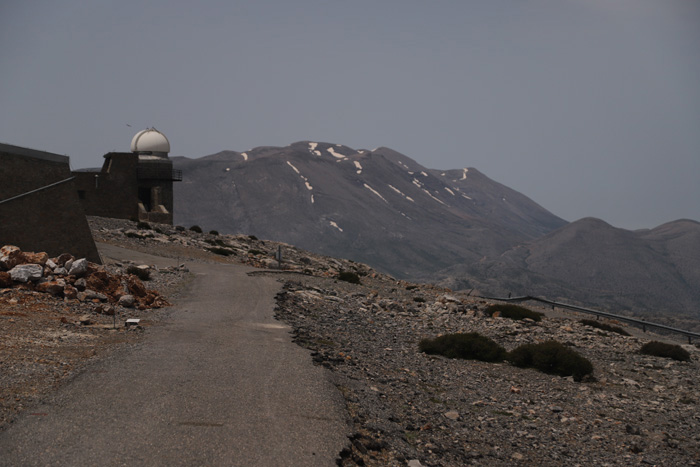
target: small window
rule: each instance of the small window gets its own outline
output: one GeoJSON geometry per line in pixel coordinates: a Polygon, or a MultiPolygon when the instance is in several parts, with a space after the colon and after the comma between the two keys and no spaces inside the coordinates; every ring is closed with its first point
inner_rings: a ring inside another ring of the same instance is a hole
{"type": "Polygon", "coordinates": [[[85,190],[78,190],[78,193],[79,199],[86,199],[86,194],[85,190]]]}

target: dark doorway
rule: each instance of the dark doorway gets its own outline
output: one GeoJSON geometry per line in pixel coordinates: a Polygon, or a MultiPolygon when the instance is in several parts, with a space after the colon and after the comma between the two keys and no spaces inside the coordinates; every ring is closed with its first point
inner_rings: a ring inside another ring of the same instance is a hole
{"type": "Polygon", "coordinates": [[[151,195],[151,187],[139,187],[138,192],[139,201],[143,204],[146,211],[149,212],[151,211],[151,202],[152,204],[151,195]]]}

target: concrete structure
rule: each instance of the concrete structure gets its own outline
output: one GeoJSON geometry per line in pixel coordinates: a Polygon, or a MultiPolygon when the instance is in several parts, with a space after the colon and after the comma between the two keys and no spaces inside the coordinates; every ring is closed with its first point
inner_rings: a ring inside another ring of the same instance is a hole
{"type": "Polygon", "coordinates": [[[74,172],[79,197],[87,215],[127,219],[172,224],[173,220],[173,181],[182,181],[181,171],[172,170],[172,162],[168,157],[170,143],[164,135],[154,128],[139,131],[132,139],[130,153],[111,152],[104,155],[105,161],[100,171],[78,171],[74,172]]]}
{"type": "Polygon", "coordinates": [[[85,257],[90,261],[100,263],[100,258],[77,194],[75,179],[71,174],[68,157],[46,152],[4,144],[0,144],[0,245],[10,244],[18,247],[25,251],[45,251],[52,257],[67,252],[79,257],[85,257]]]}

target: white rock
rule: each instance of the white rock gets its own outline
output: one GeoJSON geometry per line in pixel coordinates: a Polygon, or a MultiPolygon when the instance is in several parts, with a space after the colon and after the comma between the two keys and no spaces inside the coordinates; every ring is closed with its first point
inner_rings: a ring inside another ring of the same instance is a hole
{"type": "Polygon", "coordinates": [[[88,261],[84,258],[80,258],[82,259],[75,260],[71,265],[69,269],[69,275],[80,276],[84,275],[88,269],[88,261]]]}
{"type": "Polygon", "coordinates": [[[26,264],[22,265],[19,265],[10,270],[9,273],[13,281],[25,283],[30,280],[34,281],[38,280],[42,277],[43,273],[43,268],[41,265],[33,264],[26,264]]]}

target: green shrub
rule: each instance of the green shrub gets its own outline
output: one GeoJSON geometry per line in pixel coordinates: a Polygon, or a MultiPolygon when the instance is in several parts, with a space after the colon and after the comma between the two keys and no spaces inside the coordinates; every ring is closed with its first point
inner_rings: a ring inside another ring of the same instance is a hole
{"type": "Polygon", "coordinates": [[[411,291],[409,290],[413,290],[419,287],[416,285],[408,285],[407,287],[406,285],[406,290],[411,291]]]}
{"type": "Polygon", "coordinates": [[[149,223],[140,221],[137,224],[137,229],[146,230],[151,230],[152,228],[149,223]]]}
{"type": "Polygon", "coordinates": [[[583,377],[593,372],[593,366],[590,361],[572,349],[559,342],[551,340],[546,342],[535,344],[527,344],[519,346],[507,355],[506,359],[514,365],[523,368],[534,368],[545,373],[563,376],[573,376],[575,381],[581,381],[583,377]]]}
{"type": "Polygon", "coordinates": [[[489,362],[498,362],[503,361],[507,353],[504,348],[489,338],[474,332],[472,333],[462,333],[448,334],[432,339],[424,339],[419,342],[419,349],[425,353],[442,355],[449,358],[471,359],[489,362]]]}
{"type": "Polygon", "coordinates": [[[360,284],[360,277],[356,273],[349,271],[342,271],[338,274],[337,279],[340,280],[355,284],[360,284]]]}
{"type": "Polygon", "coordinates": [[[207,249],[211,252],[219,255],[226,256],[237,255],[234,251],[227,248],[215,247],[207,249]]]}
{"type": "Polygon", "coordinates": [[[413,301],[419,303],[424,303],[426,302],[425,298],[421,297],[415,297],[414,296],[413,301]]]}
{"type": "Polygon", "coordinates": [[[255,249],[249,249],[248,252],[249,254],[256,255],[263,255],[264,253],[265,252],[255,249]]]}
{"type": "Polygon", "coordinates": [[[215,230],[211,230],[210,232],[209,230],[209,234],[217,236],[219,235],[219,232],[215,230]]]}
{"type": "Polygon", "coordinates": [[[140,280],[145,281],[151,280],[150,279],[150,271],[147,269],[141,269],[133,265],[132,265],[127,268],[126,272],[129,274],[137,276],[140,280]]]}
{"type": "Polygon", "coordinates": [[[616,326],[614,326],[594,320],[585,319],[580,321],[582,324],[606,331],[613,332],[625,336],[631,336],[628,332],[621,328],[616,326]]]}
{"type": "Polygon", "coordinates": [[[182,226],[179,226],[179,225],[175,227],[176,230],[180,232],[187,230],[182,226]]]}
{"type": "Polygon", "coordinates": [[[249,235],[248,237],[249,239],[257,241],[259,239],[254,235],[249,235]]]}
{"type": "Polygon", "coordinates": [[[690,361],[690,353],[678,345],[664,343],[656,341],[652,341],[643,345],[640,351],[643,354],[673,359],[679,361],[690,361]]]}
{"type": "Polygon", "coordinates": [[[189,230],[198,233],[202,233],[202,231],[201,227],[197,225],[192,225],[189,230]]]}
{"type": "Polygon", "coordinates": [[[500,312],[501,317],[517,320],[521,320],[528,318],[538,322],[541,320],[544,315],[543,313],[533,311],[517,305],[507,304],[495,304],[486,308],[485,313],[488,315],[493,316],[496,312],[500,312]]]}

